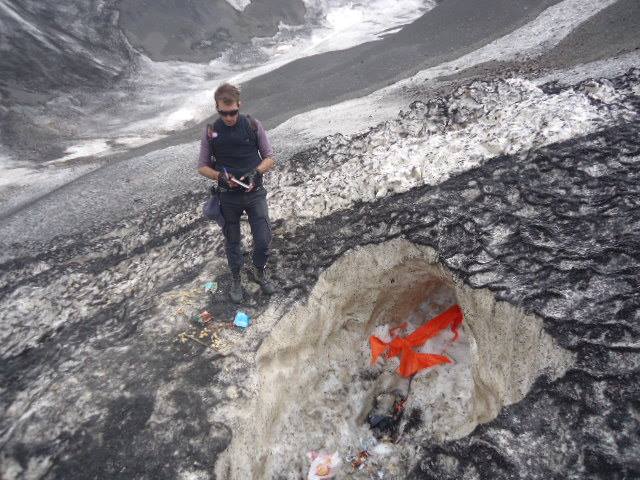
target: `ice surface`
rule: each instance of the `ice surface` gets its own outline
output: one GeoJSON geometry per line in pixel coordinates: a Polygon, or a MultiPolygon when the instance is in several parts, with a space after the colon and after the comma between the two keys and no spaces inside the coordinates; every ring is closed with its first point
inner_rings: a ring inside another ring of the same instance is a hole
{"type": "MultiPolygon", "coordinates": [[[[548,94],[531,81],[515,78],[488,82],[476,82],[461,88],[445,99],[434,99],[426,103],[416,102],[396,120],[383,123],[362,134],[347,136],[337,134],[323,139],[320,147],[307,153],[309,167],[302,178],[296,177],[296,167],[286,166],[273,174],[272,179],[275,218],[295,218],[302,221],[324,215],[349,206],[358,201],[368,201],[393,193],[403,192],[420,185],[441,183],[455,173],[464,171],[496,156],[521,152],[544,145],[587,134],[614,122],[627,111],[621,98],[613,93],[604,80],[578,90],[568,89],[556,94],[548,94]]],[[[314,111],[282,125],[275,130],[283,136],[292,123],[307,125],[319,116],[314,111]]],[[[340,120],[339,114],[327,118],[340,120]]]]}

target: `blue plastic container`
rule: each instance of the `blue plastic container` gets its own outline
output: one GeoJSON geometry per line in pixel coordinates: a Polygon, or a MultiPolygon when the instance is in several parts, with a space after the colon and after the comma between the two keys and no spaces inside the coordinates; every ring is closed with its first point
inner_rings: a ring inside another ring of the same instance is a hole
{"type": "Polygon", "coordinates": [[[234,321],[234,325],[235,325],[242,328],[247,328],[251,323],[251,318],[245,312],[239,311],[236,314],[234,321]]]}

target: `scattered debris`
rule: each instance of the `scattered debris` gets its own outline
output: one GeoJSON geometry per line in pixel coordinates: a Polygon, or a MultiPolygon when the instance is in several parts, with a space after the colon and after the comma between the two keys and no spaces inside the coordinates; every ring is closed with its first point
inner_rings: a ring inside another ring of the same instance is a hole
{"type": "Polygon", "coordinates": [[[224,328],[231,328],[234,326],[230,323],[210,325],[202,330],[195,330],[182,332],[178,334],[177,338],[182,344],[190,340],[213,349],[221,353],[229,352],[232,350],[230,342],[221,338],[220,339],[219,331],[224,328]],[[206,343],[204,339],[210,340],[210,343],[206,343]]]}
{"type": "Polygon", "coordinates": [[[215,332],[211,334],[211,348],[212,348],[221,353],[229,353],[232,349],[231,344],[227,341],[224,340],[219,337],[218,333],[215,332]]]}
{"type": "Polygon", "coordinates": [[[238,311],[236,314],[233,324],[237,326],[243,328],[247,328],[251,323],[251,319],[249,315],[242,311],[238,311]]]}
{"type": "Polygon", "coordinates": [[[209,347],[210,346],[206,343],[200,340],[192,335],[185,333],[187,332],[183,332],[178,335],[178,337],[182,343],[185,343],[187,339],[191,340],[205,347],[209,347]]]}
{"type": "MultiPolygon", "coordinates": [[[[236,325],[245,328],[250,325],[252,319],[245,313],[240,311],[240,319],[237,314],[238,323],[226,321],[216,320],[213,314],[206,310],[200,310],[199,305],[202,301],[202,290],[199,286],[192,289],[168,293],[167,297],[172,305],[176,306],[173,318],[190,323],[192,327],[178,334],[176,340],[185,343],[189,341],[194,342],[223,354],[231,353],[232,346],[229,340],[221,338],[220,334],[221,330],[229,328],[233,329],[236,325]]],[[[213,294],[218,290],[218,284],[214,281],[209,281],[203,284],[205,293],[213,294]]]]}
{"type": "Polygon", "coordinates": [[[317,452],[313,451],[307,453],[307,457],[311,460],[311,464],[307,478],[307,480],[320,480],[332,478],[335,476],[337,467],[340,465],[341,461],[337,451],[332,454],[330,454],[323,452],[317,452]]]}
{"type": "Polygon", "coordinates": [[[374,455],[378,457],[383,457],[392,455],[394,451],[394,447],[389,444],[384,442],[380,442],[375,445],[369,453],[369,455],[374,455]]]}
{"type": "Polygon", "coordinates": [[[356,456],[351,462],[352,467],[354,470],[358,470],[362,468],[367,460],[369,456],[369,455],[368,451],[364,450],[359,452],[356,456]]]}
{"type": "Polygon", "coordinates": [[[192,318],[193,323],[197,325],[199,327],[203,328],[205,327],[213,321],[213,315],[212,315],[207,311],[205,310],[197,314],[193,317],[192,318]]]}
{"type": "Polygon", "coordinates": [[[374,436],[380,440],[394,442],[398,437],[398,432],[400,421],[403,415],[406,399],[398,390],[391,392],[385,392],[378,395],[374,401],[374,406],[367,418],[367,420],[374,436]]]}

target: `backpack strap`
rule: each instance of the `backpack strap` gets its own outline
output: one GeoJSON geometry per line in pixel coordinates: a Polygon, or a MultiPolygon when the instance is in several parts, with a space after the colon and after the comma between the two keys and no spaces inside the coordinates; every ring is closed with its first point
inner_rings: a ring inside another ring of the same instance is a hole
{"type": "Polygon", "coordinates": [[[222,121],[218,118],[214,123],[210,123],[206,125],[207,133],[207,138],[209,145],[210,152],[213,158],[215,156],[214,145],[213,139],[217,136],[216,129],[222,121]]]}
{"type": "Polygon", "coordinates": [[[214,134],[217,135],[215,131],[214,124],[210,123],[206,125],[206,136],[209,146],[209,150],[210,156],[209,160],[215,169],[215,165],[214,158],[215,158],[213,141],[212,141],[214,137],[214,134]]]}
{"type": "Polygon", "coordinates": [[[254,130],[256,133],[258,128],[257,122],[250,114],[246,114],[246,116],[250,123],[252,130],[254,130]]]}
{"type": "Polygon", "coordinates": [[[250,114],[246,114],[246,117],[249,122],[251,129],[252,134],[254,143],[258,146],[258,136],[257,132],[258,128],[257,122],[250,114]]]}
{"type": "Polygon", "coordinates": [[[207,138],[210,142],[211,141],[215,132],[214,124],[210,123],[206,125],[207,129],[207,138]]]}

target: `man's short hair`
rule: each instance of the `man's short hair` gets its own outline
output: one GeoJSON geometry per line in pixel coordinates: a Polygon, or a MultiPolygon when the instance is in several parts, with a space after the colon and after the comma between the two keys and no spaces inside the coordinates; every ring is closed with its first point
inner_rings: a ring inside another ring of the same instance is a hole
{"type": "Polygon", "coordinates": [[[235,104],[239,104],[240,98],[240,92],[239,88],[229,83],[222,83],[216,90],[214,96],[216,106],[218,106],[220,102],[227,106],[235,104]]]}

